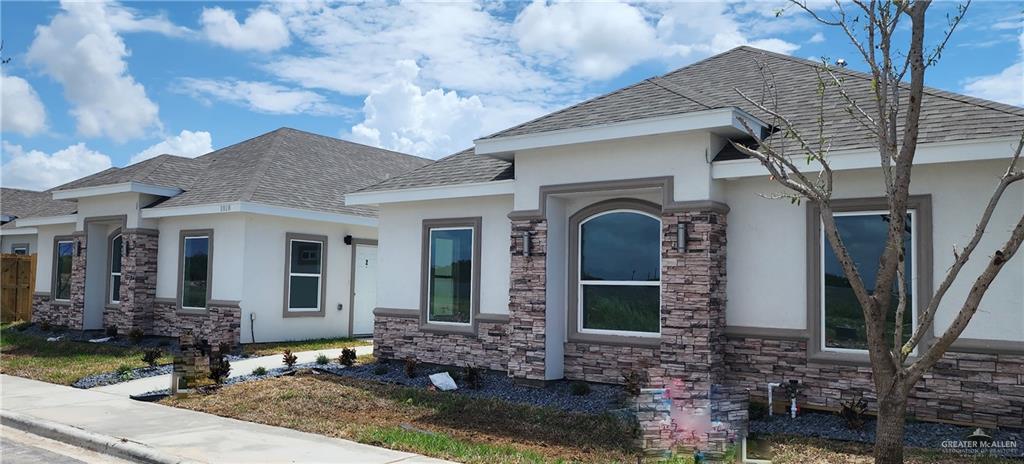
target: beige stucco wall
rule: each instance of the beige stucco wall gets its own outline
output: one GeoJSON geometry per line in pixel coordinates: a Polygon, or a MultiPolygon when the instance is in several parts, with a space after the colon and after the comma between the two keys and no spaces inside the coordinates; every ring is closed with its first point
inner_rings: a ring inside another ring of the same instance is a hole
{"type": "Polygon", "coordinates": [[[422,224],[423,219],[464,218],[482,216],[481,235],[481,274],[480,313],[508,314],[510,246],[510,222],[507,216],[512,208],[512,198],[507,195],[486,197],[387,204],[381,206],[379,222],[378,274],[383,277],[378,280],[377,307],[398,309],[420,309],[420,291],[422,224]]]}
{"type": "Polygon", "coordinates": [[[36,254],[38,251],[37,234],[20,234],[18,235],[0,235],[0,253],[12,253],[12,246],[19,244],[28,244],[29,247],[28,254],[36,254]]]}
{"type": "MultiPolygon", "coordinates": [[[[805,205],[795,207],[784,200],[768,200],[758,195],[780,191],[778,187],[763,177],[721,181],[725,199],[731,209],[728,218],[728,293],[727,318],[729,325],[802,329],[806,328],[806,232],[805,205]]],[[[933,235],[933,287],[937,288],[954,259],[951,252],[954,245],[961,247],[968,241],[999,176],[1006,167],[1006,161],[980,161],[916,166],[910,192],[915,195],[928,194],[932,195],[933,235]]],[[[1024,258],[1019,254],[1003,268],[962,337],[985,339],[1024,341],[1024,258]]],[[[984,266],[988,258],[1005,240],[1024,209],[1024,185],[1017,185],[1008,190],[973,258],[963,270],[960,278],[944,299],[936,320],[936,328],[939,332],[947,326],[963,301],[972,281],[984,266]]],[[[837,172],[834,198],[878,197],[884,194],[877,170],[837,172]]]]}

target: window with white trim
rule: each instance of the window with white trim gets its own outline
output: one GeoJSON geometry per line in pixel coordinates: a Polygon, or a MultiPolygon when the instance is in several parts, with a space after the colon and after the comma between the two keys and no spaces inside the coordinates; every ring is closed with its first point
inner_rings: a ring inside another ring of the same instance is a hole
{"type": "MultiPolygon", "coordinates": [[[[819,280],[821,299],[821,349],[827,351],[863,352],[867,349],[866,327],[862,309],[844,272],[821,227],[819,238],[821,262],[819,280]]],[[[878,266],[887,239],[890,215],[887,211],[834,212],[835,222],[840,236],[859,271],[868,291],[874,291],[878,266]]],[[[904,248],[907,294],[906,308],[901,326],[904,341],[909,338],[917,321],[915,306],[917,274],[916,237],[916,211],[910,210],[905,224],[904,248]]],[[[898,301],[898,289],[894,288],[889,315],[886,321],[886,340],[891,340],[896,326],[895,318],[898,301]]]]}
{"type": "Polygon", "coordinates": [[[26,244],[19,244],[17,245],[12,245],[11,249],[11,253],[18,255],[27,255],[29,251],[29,246],[26,244]]]}
{"type": "Polygon", "coordinates": [[[324,245],[322,241],[303,239],[289,239],[289,251],[288,298],[288,311],[295,312],[317,312],[321,310],[321,302],[323,279],[323,249],[324,245]]]}
{"type": "Polygon", "coordinates": [[[110,246],[110,261],[109,292],[110,290],[109,301],[112,305],[119,303],[120,297],[121,275],[121,266],[123,247],[123,240],[121,234],[117,234],[111,238],[110,246]]]}
{"type": "Polygon", "coordinates": [[[577,330],[581,333],[639,336],[656,336],[660,334],[661,220],[650,214],[636,210],[618,209],[598,213],[580,222],[578,234],[577,286],[577,330]]]}
{"type": "Polygon", "coordinates": [[[475,232],[474,227],[442,227],[429,229],[429,254],[428,258],[429,268],[427,304],[427,319],[429,323],[469,325],[471,323],[474,294],[473,287],[473,259],[475,232]]]}

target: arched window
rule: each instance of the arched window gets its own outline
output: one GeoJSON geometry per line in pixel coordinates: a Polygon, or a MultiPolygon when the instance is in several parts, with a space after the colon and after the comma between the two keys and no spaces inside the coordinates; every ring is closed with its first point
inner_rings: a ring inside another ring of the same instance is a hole
{"type": "Polygon", "coordinates": [[[109,253],[110,257],[109,266],[110,271],[109,282],[109,303],[114,304],[119,303],[120,297],[121,271],[121,266],[123,246],[122,234],[118,233],[111,238],[109,245],[109,253]]]}
{"type": "Polygon", "coordinates": [[[575,328],[577,333],[635,336],[657,336],[660,332],[661,236],[661,221],[643,201],[617,200],[596,205],[581,212],[583,216],[575,216],[572,222],[576,256],[574,260],[575,288],[569,290],[575,293],[575,328]]]}

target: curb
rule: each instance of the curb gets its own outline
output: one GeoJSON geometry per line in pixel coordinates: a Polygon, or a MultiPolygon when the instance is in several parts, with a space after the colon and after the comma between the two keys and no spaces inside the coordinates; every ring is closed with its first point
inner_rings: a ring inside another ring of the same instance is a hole
{"type": "Polygon", "coordinates": [[[46,420],[10,411],[0,410],[0,425],[7,426],[30,433],[101,453],[120,458],[147,464],[202,464],[198,462],[162,452],[144,444],[88,431],[75,427],[46,420]]]}

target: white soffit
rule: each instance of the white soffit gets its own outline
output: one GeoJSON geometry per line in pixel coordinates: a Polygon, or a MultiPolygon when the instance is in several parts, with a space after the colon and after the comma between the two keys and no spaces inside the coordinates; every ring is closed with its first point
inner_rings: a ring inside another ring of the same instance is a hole
{"type": "Polygon", "coordinates": [[[376,191],[346,194],[346,205],[371,205],[389,203],[418,201],[470,197],[505,195],[513,195],[514,180],[504,180],[487,182],[422,187],[398,190],[376,191]]]}
{"type": "Polygon", "coordinates": [[[176,188],[172,188],[152,185],[132,181],[121,183],[53,191],[53,198],[57,200],[65,200],[81,198],[122,193],[133,193],[148,194],[166,197],[171,197],[180,194],[183,190],[176,188]]]}

